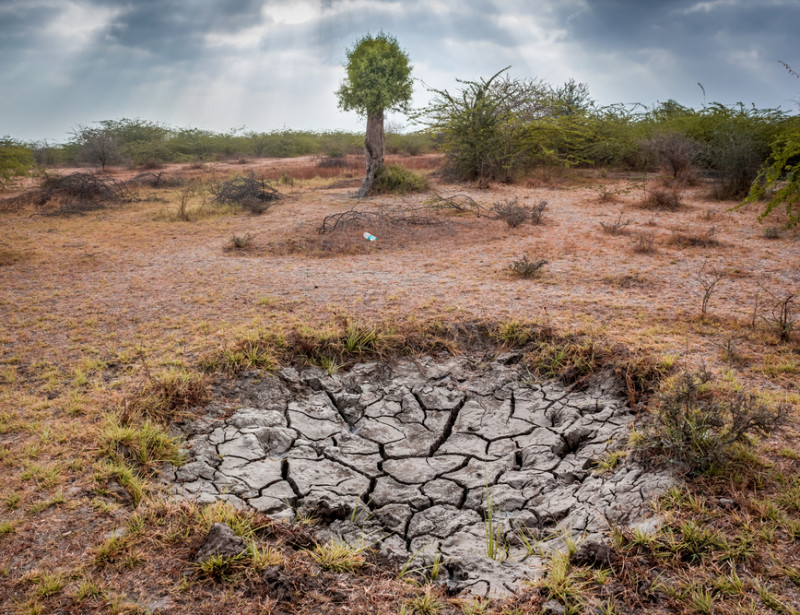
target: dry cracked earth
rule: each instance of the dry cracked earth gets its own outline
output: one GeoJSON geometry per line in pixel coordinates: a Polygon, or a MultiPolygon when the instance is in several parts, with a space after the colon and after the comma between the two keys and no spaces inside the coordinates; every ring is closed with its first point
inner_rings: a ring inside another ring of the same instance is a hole
{"type": "Polygon", "coordinates": [[[497,598],[514,591],[522,580],[540,578],[547,552],[564,547],[567,538],[601,540],[611,524],[645,523],[650,499],[670,485],[669,475],[646,472],[629,460],[601,474],[594,464],[624,443],[634,418],[612,378],[578,392],[552,382],[533,382],[512,352],[487,362],[466,356],[358,364],[348,371],[330,375],[325,370],[285,368],[274,374],[244,374],[233,387],[234,403],[214,402],[205,417],[184,425],[189,463],[166,472],[178,496],[205,502],[226,500],[239,507],[251,507],[281,519],[312,515],[321,521],[319,539],[343,540],[355,547],[372,546],[399,566],[424,567],[439,558],[450,590],[497,598]]]}

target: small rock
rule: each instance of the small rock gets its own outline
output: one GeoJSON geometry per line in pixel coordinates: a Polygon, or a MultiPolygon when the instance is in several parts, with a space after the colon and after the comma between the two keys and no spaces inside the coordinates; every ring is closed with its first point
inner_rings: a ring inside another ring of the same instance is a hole
{"type": "Polygon", "coordinates": [[[555,600],[549,600],[543,604],[541,611],[542,615],[566,615],[566,608],[555,600]]]}
{"type": "Polygon", "coordinates": [[[242,553],[247,549],[244,540],[236,534],[229,526],[221,523],[215,523],[211,528],[203,544],[198,551],[194,560],[197,563],[201,563],[214,556],[229,557],[233,557],[242,553]]]}
{"type": "Polygon", "coordinates": [[[575,553],[572,558],[573,565],[582,566],[604,568],[611,568],[617,559],[615,552],[609,546],[597,542],[584,542],[575,553]]]}
{"type": "Polygon", "coordinates": [[[293,598],[295,592],[290,577],[282,571],[282,566],[278,565],[265,567],[262,577],[263,581],[269,586],[269,594],[271,598],[277,602],[286,602],[293,598]]]}
{"type": "Polygon", "coordinates": [[[521,360],[522,356],[521,353],[515,352],[506,352],[498,355],[495,359],[496,362],[502,365],[509,365],[517,363],[521,360]]]}
{"type": "Polygon", "coordinates": [[[120,538],[127,534],[127,529],[123,527],[124,528],[117,528],[105,534],[104,537],[107,540],[111,539],[120,538]]]}

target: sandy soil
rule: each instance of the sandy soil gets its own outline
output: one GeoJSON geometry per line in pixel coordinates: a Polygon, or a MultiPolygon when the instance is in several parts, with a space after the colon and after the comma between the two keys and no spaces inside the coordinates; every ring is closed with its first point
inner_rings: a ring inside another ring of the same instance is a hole
{"type": "Polygon", "coordinates": [[[600,179],[585,175],[549,186],[496,186],[487,191],[460,185],[433,185],[439,195],[468,195],[483,206],[514,198],[527,205],[545,199],[548,204],[543,225],[509,228],[504,222],[467,214],[427,212],[439,225],[354,229],[331,238],[317,233],[324,216],[349,209],[391,211],[424,207],[431,194],[353,200],[350,189],[299,186],[282,188],[287,196],[263,215],[209,216],[193,222],[168,221],[169,204],[145,202],[71,218],[31,217],[30,211],[4,215],[3,248],[16,254],[17,261],[0,268],[1,318],[5,352],[25,355],[33,347],[62,352],[74,346],[75,327],[98,343],[139,343],[159,331],[180,346],[194,346],[189,331],[201,325],[206,332],[222,332],[235,326],[294,317],[315,320],[339,311],[365,319],[433,314],[449,320],[510,319],[546,321],[563,330],[586,330],[637,346],[646,345],[696,363],[715,360],[721,322],[737,323],[731,336],[752,320],[753,309],[769,319],[771,306],[782,294],[798,289],[800,252],[797,232],[784,231],[780,239],[766,240],[755,207],[733,212],[727,210],[735,203],[705,201],[703,185],[684,192],[685,207],[677,213],[639,209],[643,191],[638,179],[600,179]],[[549,261],[537,279],[521,279],[510,274],[509,265],[523,255],[549,261]],[[725,273],[710,299],[707,322],[699,321],[703,276],[713,269],[725,273]],[[703,236],[709,233],[719,246],[683,247],[673,243],[676,234],[703,236]],[[631,223],[619,237],[604,233],[600,223],[612,223],[620,214],[631,223]],[[651,233],[655,252],[639,253],[633,249],[635,233],[651,233]],[[233,234],[253,238],[248,251],[226,251],[233,234]],[[624,193],[611,203],[599,203],[598,185],[624,193]],[[380,236],[374,244],[360,238],[365,229],[380,236]]]}

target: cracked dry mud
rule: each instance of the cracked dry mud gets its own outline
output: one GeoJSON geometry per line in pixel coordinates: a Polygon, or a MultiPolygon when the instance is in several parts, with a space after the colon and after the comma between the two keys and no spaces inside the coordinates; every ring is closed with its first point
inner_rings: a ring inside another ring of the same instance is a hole
{"type": "Polygon", "coordinates": [[[512,353],[485,364],[470,357],[358,364],[346,373],[331,375],[320,369],[284,369],[271,375],[247,374],[235,383],[236,407],[211,406],[209,416],[186,425],[189,463],[166,472],[178,495],[204,502],[224,500],[281,518],[291,518],[299,511],[323,520],[320,539],[337,538],[358,546],[372,545],[388,558],[416,569],[441,557],[451,590],[496,597],[513,592],[521,580],[541,577],[544,553],[564,546],[565,537],[600,539],[611,523],[630,524],[642,520],[650,497],[663,491],[671,482],[666,474],[647,473],[633,462],[624,462],[605,475],[593,471],[593,463],[625,439],[633,418],[611,378],[579,393],[552,382],[533,383],[512,353]],[[498,542],[494,558],[487,556],[488,529],[498,542]]]}

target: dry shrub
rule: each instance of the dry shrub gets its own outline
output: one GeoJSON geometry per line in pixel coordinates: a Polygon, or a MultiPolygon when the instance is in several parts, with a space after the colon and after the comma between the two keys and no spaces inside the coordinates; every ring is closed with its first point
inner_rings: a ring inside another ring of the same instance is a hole
{"type": "Polygon", "coordinates": [[[162,171],[158,172],[146,172],[137,175],[126,182],[130,186],[146,186],[154,188],[176,187],[184,184],[185,182],[182,178],[172,175],[168,175],[162,171]]]}
{"type": "Polygon", "coordinates": [[[601,184],[596,190],[598,197],[598,202],[603,203],[614,202],[618,200],[618,191],[611,189],[607,186],[601,184]]]}
{"type": "Polygon", "coordinates": [[[519,204],[519,200],[516,197],[495,203],[492,209],[495,218],[505,221],[510,227],[515,228],[527,221],[534,225],[542,224],[543,214],[547,207],[547,201],[541,200],[533,206],[526,206],[519,204]]]}
{"type": "Polygon", "coordinates": [[[537,165],[528,171],[525,180],[525,186],[532,188],[546,187],[549,188],[555,188],[569,182],[573,176],[569,169],[563,165],[555,165],[544,164],[537,165]]]}
{"type": "Polygon", "coordinates": [[[680,193],[675,189],[669,189],[655,188],[647,192],[643,201],[641,201],[640,206],[645,209],[650,209],[666,211],[678,211],[682,206],[680,193]]]}
{"type": "Polygon", "coordinates": [[[478,217],[490,215],[488,211],[471,197],[467,195],[461,195],[457,194],[449,197],[444,197],[434,192],[434,196],[425,203],[434,210],[447,210],[459,213],[467,213],[474,214],[478,217]]]}
{"type": "Polygon", "coordinates": [[[354,166],[354,162],[350,160],[347,156],[338,156],[330,155],[323,158],[317,163],[317,167],[327,169],[331,168],[336,169],[348,168],[349,167],[354,166]]]}
{"type": "Polygon", "coordinates": [[[617,286],[621,288],[631,288],[645,286],[651,284],[651,280],[642,274],[637,272],[630,274],[624,274],[616,276],[610,276],[603,278],[603,281],[614,286],[617,286]]]}
{"type": "Polygon", "coordinates": [[[240,235],[233,234],[226,248],[226,251],[245,251],[251,248],[252,238],[252,234],[248,233],[242,236],[240,235]]]}
{"type": "Polygon", "coordinates": [[[176,417],[205,402],[208,398],[208,383],[206,377],[198,373],[176,368],[166,370],[156,375],[152,374],[146,364],[143,364],[143,381],[138,390],[124,401],[121,416],[122,423],[128,424],[138,417],[168,424],[176,417]]]}
{"type": "Polygon", "coordinates": [[[542,259],[530,260],[527,255],[523,255],[519,260],[512,261],[509,267],[512,273],[523,278],[531,278],[539,275],[541,268],[549,261],[542,259]]]}
{"type": "MultiPolygon", "coordinates": [[[[344,156],[332,156],[324,157],[312,162],[292,164],[289,168],[282,165],[259,170],[263,177],[269,181],[279,181],[282,175],[287,174],[297,181],[319,179],[344,178],[351,179],[359,177],[363,178],[365,170],[365,164],[363,156],[348,155],[344,156]]],[[[409,170],[418,171],[436,168],[441,162],[441,156],[424,155],[412,157],[388,156],[384,159],[387,166],[397,165],[409,170]]],[[[352,187],[360,184],[349,181],[345,183],[330,184],[327,188],[352,187]]]]}
{"type": "Polygon", "coordinates": [[[387,156],[385,160],[387,165],[395,164],[414,171],[432,170],[440,168],[444,160],[444,156],[437,154],[428,154],[417,156],[387,156]]]}
{"type": "Polygon", "coordinates": [[[212,185],[211,191],[217,203],[239,206],[255,214],[260,214],[267,210],[271,204],[280,199],[281,195],[265,179],[256,179],[252,172],[247,176],[238,176],[212,185]]]}
{"type": "Polygon", "coordinates": [[[289,177],[295,181],[311,180],[319,178],[325,179],[345,177],[349,178],[363,172],[362,166],[353,164],[348,166],[341,167],[329,166],[319,166],[317,163],[296,164],[288,168],[283,166],[270,168],[266,169],[261,172],[265,180],[272,181],[280,181],[283,176],[289,177]]]}
{"type": "Polygon", "coordinates": [[[318,229],[318,233],[322,235],[350,229],[363,230],[371,228],[393,226],[397,227],[406,226],[419,226],[440,225],[444,223],[434,217],[421,214],[420,212],[425,212],[426,208],[411,209],[390,211],[360,211],[353,209],[326,216],[318,229]]]}
{"type": "Polygon", "coordinates": [[[146,170],[154,170],[163,168],[163,163],[152,157],[145,160],[142,165],[142,168],[146,170]]]}
{"type": "Polygon", "coordinates": [[[649,254],[655,253],[656,250],[655,245],[655,236],[653,233],[643,232],[634,233],[632,248],[635,253],[649,254]]]}
{"type": "Polygon", "coordinates": [[[629,219],[622,221],[622,212],[620,212],[617,218],[611,222],[600,222],[603,232],[615,236],[625,234],[627,234],[627,228],[633,221],[629,219]]]}
{"type": "Polygon", "coordinates": [[[0,267],[12,265],[25,259],[25,253],[19,250],[12,249],[8,249],[0,247],[0,267]]]}
{"type": "Polygon", "coordinates": [[[659,162],[667,171],[673,180],[681,183],[690,181],[692,178],[693,164],[700,150],[700,146],[697,142],[678,132],[666,132],[657,134],[643,142],[644,147],[655,155],[659,162]]]}
{"type": "Polygon", "coordinates": [[[709,195],[713,200],[740,200],[747,196],[769,152],[767,141],[745,132],[726,131],[717,135],[709,145],[706,155],[709,161],[715,181],[709,195]]]}
{"type": "Polygon", "coordinates": [[[713,236],[716,232],[716,227],[712,227],[704,232],[690,233],[674,232],[668,241],[669,244],[683,248],[692,247],[719,247],[724,245],[713,236]]]}
{"type": "Polygon", "coordinates": [[[4,201],[12,206],[19,207],[32,204],[41,210],[43,215],[72,215],[102,209],[109,205],[129,202],[132,198],[125,185],[109,177],[77,172],[66,176],[52,175],[45,175],[40,187],[4,201]]]}
{"type": "MultiPolygon", "coordinates": [[[[780,342],[785,343],[790,341],[791,335],[795,328],[798,321],[796,316],[795,303],[799,293],[794,289],[782,292],[775,292],[759,281],[759,286],[770,297],[771,301],[770,314],[765,316],[760,317],[778,334],[780,342]]],[[[754,312],[753,318],[755,323],[756,312],[754,312]]]]}

